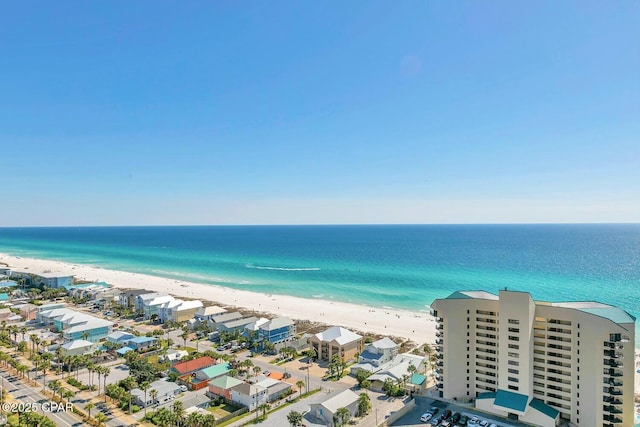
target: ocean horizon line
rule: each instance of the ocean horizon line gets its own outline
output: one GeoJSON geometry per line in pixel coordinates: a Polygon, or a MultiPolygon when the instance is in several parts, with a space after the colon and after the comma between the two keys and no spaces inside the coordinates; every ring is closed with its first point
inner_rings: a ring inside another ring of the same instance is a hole
{"type": "Polygon", "coordinates": [[[32,229],[55,228],[137,228],[182,227],[200,228],[209,227],[310,227],[369,227],[386,226],[390,227],[419,226],[568,226],[575,225],[579,226],[598,225],[640,225],[640,221],[636,222],[472,222],[430,223],[310,223],[294,224],[290,223],[262,224],[139,224],[85,225],[32,225],[0,226],[0,229],[32,229]]]}

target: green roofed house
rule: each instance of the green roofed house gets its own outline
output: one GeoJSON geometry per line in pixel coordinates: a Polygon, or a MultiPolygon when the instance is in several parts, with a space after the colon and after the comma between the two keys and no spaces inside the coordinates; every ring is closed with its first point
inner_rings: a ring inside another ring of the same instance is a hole
{"type": "Polygon", "coordinates": [[[229,400],[231,399],[230,393],[230,389],[238,385],[243,383],[243,381],[237,379],[227,375],[223,375],[225,376],[218,377],[208,382],[208,390],[207,394],[212,398],[219,397],[223,397],[229,400]]]}
{"type": "Polygon", "coordinates": [[[440,397],[462,401],[474,399],[476,408],[489,413],[543,427],[560,425],[632,427],[634,423],[634,379],[635,317],[613,305],[590,301],[570,302],[546,302],[533,300],[530,293],[505,289],[496,295],[485,291],[457,291],[445,298],[435,300],[431,305],[436,322],[436,358],[437,387],[440,397]]]}
{"type": "Polygon", "coordinates": [[[191,386],[192,390],[198,390],[206,387],[211,380],[221,377],[226,376],[231,369],[230,363],[223,363],[215,365],[197,371],[192,375],[191,386]]]}
{"type": "Polygon", "coordinates": [[[410,378],[407,384],[408,389],[415,394],[424,394],[426,390],[427,381],[427,377],[424,375],[416,373],[413,373],[410,378]]]}

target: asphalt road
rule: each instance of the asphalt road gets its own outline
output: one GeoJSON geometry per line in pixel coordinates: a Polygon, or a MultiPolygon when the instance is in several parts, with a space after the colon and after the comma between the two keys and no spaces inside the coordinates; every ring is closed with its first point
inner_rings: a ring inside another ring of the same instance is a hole
{"type": "MultiPolygon", "coordinates": [[[[5,388],[18,403],[37,403],[41,407],[46,402],[52,400],[39,392],[40,388],[34,389],[24,383],[18,378],[5,372],[4,371],[1,375],[5,388]]],[[[48,418],[55,422],[57,426],[81,426],[85,424],[69,414],[62,412],[57,412],[55,413],[44,413],[48,418]]]]}
{"type": "MultiPolygon", "coordinates": [[[[0,375],[3,379],[4,385],[13,398],[20,403],[31,403],[36,402],[40,405],[51,400],[52,399],[41,392],[41,379],[38,383],[38,387],[34,388],[23,382],[20,378],[2,371],[0,375]]],[[[56,423],[57,426],[83,426],[85,423],[70,415],[63,412],[45,413],[46,416],[56,423]]],[[[109,417],[106,423],[107,427],[126,427],[129,425],[113,417],[107,404],[101,403],[96,405],[91,414],[94,415],[98,412],[102,412],[109,417]]],[[[77,407],[83,409],[88,400],[76,395],[76,397],[69,400],[77,407]]]]}

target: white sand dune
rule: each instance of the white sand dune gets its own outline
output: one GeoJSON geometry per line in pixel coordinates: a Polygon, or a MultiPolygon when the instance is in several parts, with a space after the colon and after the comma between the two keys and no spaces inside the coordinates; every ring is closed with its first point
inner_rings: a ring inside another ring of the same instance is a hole
{"type": "Polygon", "coordinates": [[[73,275],[78,279],[90,281],[104,281],[118,288],[140,288],[169,293],[175,296],[202,300],[224,305],[271,313],[275,315],[287,316],[295,319],[315,321],[355,329],[359,331],[406,338],[418,343],[433,343],[435,339],[435,321],[428,313],[377,308],[320,299],[307,299],[283,295],[253,292],[134,273],[105,269],[99,267],[48,260],[18,257],[0,253],[0,261],[16,271],[25,271],[37,274],[44,272],[63,275],[73,275]]]}

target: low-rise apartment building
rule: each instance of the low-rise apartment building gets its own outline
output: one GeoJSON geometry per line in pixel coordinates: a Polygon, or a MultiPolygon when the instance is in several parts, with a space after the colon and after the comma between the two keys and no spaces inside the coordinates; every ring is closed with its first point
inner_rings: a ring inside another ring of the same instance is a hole
{"type": "Polygon", "coordinates": [[[324,331],[311,336],[310,343],[315,351],[318,359],[324,361],[330,361],[334,356],[338,356],[342,361],[348,361],[356,358],[356,355],[361,354],[363,350],[363,337],[345,328],[334,326],[324,331]]]}

